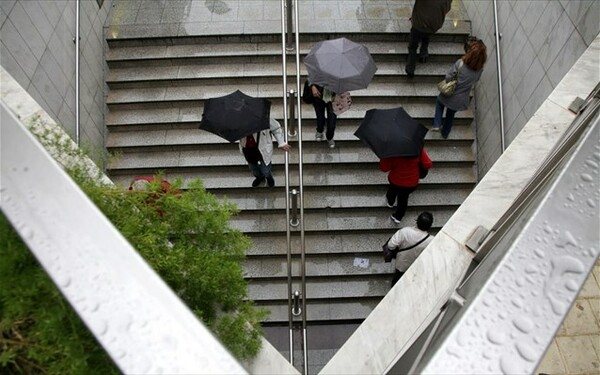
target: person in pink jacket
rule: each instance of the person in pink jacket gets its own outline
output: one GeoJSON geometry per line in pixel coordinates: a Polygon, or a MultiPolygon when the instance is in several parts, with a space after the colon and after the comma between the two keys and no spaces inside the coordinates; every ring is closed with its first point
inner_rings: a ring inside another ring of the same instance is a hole
{"type": "Polygon", "coordinates": [[[419,183],[421,169],[428,170],[432,167],[432,161],[423,147],[420,156],[414,157],[393,157],[381,159],[379,163],[379,169],[384,172],[388,172],[388,178],[389,186],[386,195],[386,199],[388,207],[393,207],[396,203],[396,210],[390,217],[395,223],[399,224],[404,216],[407,208],[409,195],[416,189],[419,183]]]}

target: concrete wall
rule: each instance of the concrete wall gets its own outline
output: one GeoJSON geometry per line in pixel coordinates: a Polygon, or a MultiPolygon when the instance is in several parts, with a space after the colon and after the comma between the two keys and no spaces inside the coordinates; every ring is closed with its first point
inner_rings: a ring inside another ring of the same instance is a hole
{"type": "MultiPolygon", "coordinates": [[[[519,0],[497,0],[499,30],[502,37],[500,43],[505,126],[505,143],[507,147],[598,34],[600,30],[600,0],[535,0],[531,1],[519,0]]],[[[492,0],[462,0],[472,23],[473,34],[483,40],[488,48],[488,62],[475,91],[478,166],[479,178],[484,176],[501,154],[501,138],[499,109],[493,4],[492,0]]]]}
{"type": "MultiPolygon", "coordinates": [[[[67,133],[75,139],[76,131],[76,53],[74,40],[76,33],[76,1],[70,0],[0,0],[0,63],[16,80],[44,109],[56,122],[62,125],[67,133]]],[[[98,150],[104,146],[104,86],[104,50],[103,26],[108,16],[112,1],[99,2],[95,0],[81,0],[80,5],[80,78],[80,135],[81,145],[98,150]]]]}

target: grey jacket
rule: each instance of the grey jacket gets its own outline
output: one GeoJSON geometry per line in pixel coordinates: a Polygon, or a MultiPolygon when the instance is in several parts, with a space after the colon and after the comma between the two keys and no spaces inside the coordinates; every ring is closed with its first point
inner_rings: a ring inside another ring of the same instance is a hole
{"type": "Polygon", "coordinates": [[[412,26],[419,31],[430,34],[437,32],[442,26],[444,22],[446,14],[448,13],[451,8],[451,0],[416,0],[412,12],[411,20],[412,26]]]}
{"type": "MultiPolygon", "coordinates": [[[[472,88],[476,81],[478,81],[482,73],[483,69],[476,71],[470,69],[467,65],[463,63],[458,76],[458,82],[454,94],[449,97],[444,96],[440,94],[438,98],[443,105],[455,111],[463,111],[469,108],[470,100],[470,93],[472,88]]],[[[447,81],[453,78],[460,64],[461,59],[458,59],[447,73],[445,77],[447,81]]]]}

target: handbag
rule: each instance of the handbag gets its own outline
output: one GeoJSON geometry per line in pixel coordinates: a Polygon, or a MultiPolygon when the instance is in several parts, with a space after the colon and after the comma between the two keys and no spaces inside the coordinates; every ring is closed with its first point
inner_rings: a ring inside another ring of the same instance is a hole
{"type": "Polygon", "coordinates": [[[259,149],[260,136],[261,132],[259,131],[257,134],[256,147],[242,147],[242,152],[247,162],[252,164],[256,164],[263,163],[263,159],[259,149]]]}
{"type": "Polygon", "coordinates": [[[418,242],[406,248],[400,249],[393,249],[395,250],[390,249],[388,244],[391,237],[386,241],[382,247],[384,260],[386,263],[391,262],[391,260],[396,258],[398,253],[409,250],[419,245],[427,239],[430,235],[431,234],[427,234],[425,237],[418,242]]]}
{"type": "Polygon", "coordinates": [[[452,96],[455,92],[458,80],[459,72],[463,64],[462,60],[461,58],[458,69],[454,77],[448,81],[447,82],[445,78],[437,84],[438,90],[439,90],[441,95],[446,96],[452,96]]]}
{"type": "Polygon", "coordinates": [[[335,95],[332,104],[333,112],[338,116],[343,113],[350,109],[352,102],[351,96],[350,92],[346,92],[335,95]]]}
{"type": "Polygon", "coordinates": [[[304,86],[302,94],[302,101],[307,104],[312,104],[314,101],[314,99],[311,88],[308,82],[308,80],[306,80],[304,84],[304,86]]]}

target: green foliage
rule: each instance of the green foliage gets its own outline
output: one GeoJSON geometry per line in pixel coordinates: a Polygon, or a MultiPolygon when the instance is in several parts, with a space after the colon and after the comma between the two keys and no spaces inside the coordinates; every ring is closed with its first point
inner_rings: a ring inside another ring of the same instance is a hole
{"type": "Polygon", "coordinates": [[[18,236],[4,216],[0,214],[0,237],[2,241],[0,248],[0,340],[0,373],[9,373],[90,374],[90,369],[99,374],[117,374],[118,372],[110,359],[87,330],[18,236]]]}
{"type": "MultiPolygon", "coordinates": [[[[239,360],[253,358],[260,349],[262,332],[259,323],[266,315],[266,311],[257,309],[247,299],[247,284],[243,277],[242,263],[250,243],[249,238],[229,226],[229,218],[238,212],[233,204],[220,201],[204,189],[201,179],[193,181],[182,191],[182,180],[174,181],[172,190],[165,192],[159,182],[151,183],[146,191],[128,191],[103,180],[100,172],[84,160],[83,151],[73,147],[59,135],[42,127],[31,129],[78,184],[163,279],[239,360]]],[[[0,215],[0,286],[0,373],[47,373],[58,374],[99,373],[104,374],[117,373],[116,368],[75,314],[4,217],[0,215]]]]}

